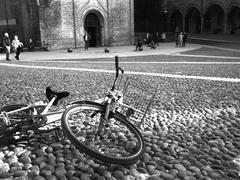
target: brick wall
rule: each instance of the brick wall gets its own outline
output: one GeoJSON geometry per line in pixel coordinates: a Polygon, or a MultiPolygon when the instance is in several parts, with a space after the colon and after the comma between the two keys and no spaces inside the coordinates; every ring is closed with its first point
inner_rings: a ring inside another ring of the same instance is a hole
{"type": "Polygon", "coordinates": [[[101,25],[101,41],[101,46],[106,46],[113,43],[113,38],[116,42],[115,45],[128,45],[133,42],[134,32],[134,23],[133,0],[89,0],[48,0],[49,6],[46,5],[46,0],[40,0],[40,21],[41,39],[49,41],[53,48],[57,49],[61,49],[71,47],[75,47],[75,43],[77,47],[83,47],[84,43],[83,41],[84,29],[84,20],[89,13],[93,13],[97,15],[101,25]]]}

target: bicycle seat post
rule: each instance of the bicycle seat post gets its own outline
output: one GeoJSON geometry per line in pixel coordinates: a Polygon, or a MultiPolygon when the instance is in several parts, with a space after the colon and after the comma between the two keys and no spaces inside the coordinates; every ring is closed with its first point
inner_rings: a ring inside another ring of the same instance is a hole
{"type": "Polygon", "coordinates": [[[48,104],[41,114],[42,115],[46,114],[52,105],[55,100],[56,100],[56,96],[54,96],[48,104]]]}

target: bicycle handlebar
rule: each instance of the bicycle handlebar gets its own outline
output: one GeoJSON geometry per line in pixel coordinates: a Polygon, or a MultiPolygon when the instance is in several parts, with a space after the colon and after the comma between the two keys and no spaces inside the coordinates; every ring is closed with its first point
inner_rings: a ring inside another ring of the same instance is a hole
{"type": "Polygon", "coordinates": [[[119,75],[119,69],[123,75],[124,71],[120,66],[119,68],[119,65],[118,56],[115,56],[115,64],[116,74],[114,82],[112,88],[111,89],[113,92],[115,88],[115,84],[119,75]]]}

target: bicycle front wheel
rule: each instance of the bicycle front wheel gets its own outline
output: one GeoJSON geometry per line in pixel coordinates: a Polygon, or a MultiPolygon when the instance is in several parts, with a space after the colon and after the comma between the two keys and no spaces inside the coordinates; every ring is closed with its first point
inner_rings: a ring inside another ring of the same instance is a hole
{"type": "Polygon", "coordinates": [[[103,129],[103,136],[100,136],[98,132],[98,127],[105,111],[105,107],[100,104],[88,101],[84,101],[80,103],[72,106],[67,109],[64,113],[62,117],[62,127],[63,131],[68,138],[79,150],[88,155],[94,158],[107,163],[122,164],[131,164],[136,162],[141,157],[144,152],[144,141],[138,129],[132,124],[126,120],[125,116],[124,116],[117,112],[115,113],[111,113],[109,121],[103,129]]]}

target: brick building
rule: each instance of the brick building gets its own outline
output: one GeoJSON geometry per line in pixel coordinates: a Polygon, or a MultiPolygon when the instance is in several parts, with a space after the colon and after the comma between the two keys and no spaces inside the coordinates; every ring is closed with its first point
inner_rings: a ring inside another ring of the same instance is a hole
{"type": "Polygon", "coordinates": [[[34,42],[45,41],[49,42],[53,48],[83,47],[83,39],[84,31],[87,30],[91,35],[90,46],[128,45],[133,43],[135,38],[139,35],[143,35],[148,32],[173,32],[178,25],[182,31],[193,33],[200,33],[204,32],[211,33],[231,33],[233,34],[240,33],[240,0],[148,0],[0,0],[0,33],[2,37],[4,32],[9,32],[11,39],[16,33],[26,45],[30,37],[34,42]]]}
{"type": "Polygon", "coordinates": [[[123,45],[132,44],[134,40],[134,0],[0,0],[0,33],[2,37],[4,32],[9,32],[11,40],[16,33],[26,45],[30,37],[34,42],[41,41],[45,41],[50,43],[52,48],[81,47],[83,46],[83,37],[85,30],[89,32],[91,36],[90,42],[90,46],[105,46],[114,44],[117,45],[123,45]]]}
{"type": "Polygon", "coordinates": [[[40,32],[39,23],[38,18],[39,20],[38,7],[36,1],[30,0],[0,0],[0,40],[2,39],[4,32],[8,32],[12,40],[14,35],[18,35],[21,40],[22,41],[26,44],[29,38],[31,38],[35,41],[39,41],[40,39],[40,32]]]}
{"type": "Polygon", "coordinates": [[[40,0],[39,13],[40,11],[40,22],[41,38],[42,40],[51,41],[52,46],[57,48],[76,47],[83,47],[83,37],[85,30],[89,32],[91,36],[90,42],[90,46],[105,46],[114,44],[117,45],[123,45],[132,44],[134,35],[134,21],[133,0],[60,0],[40,0]]]}

